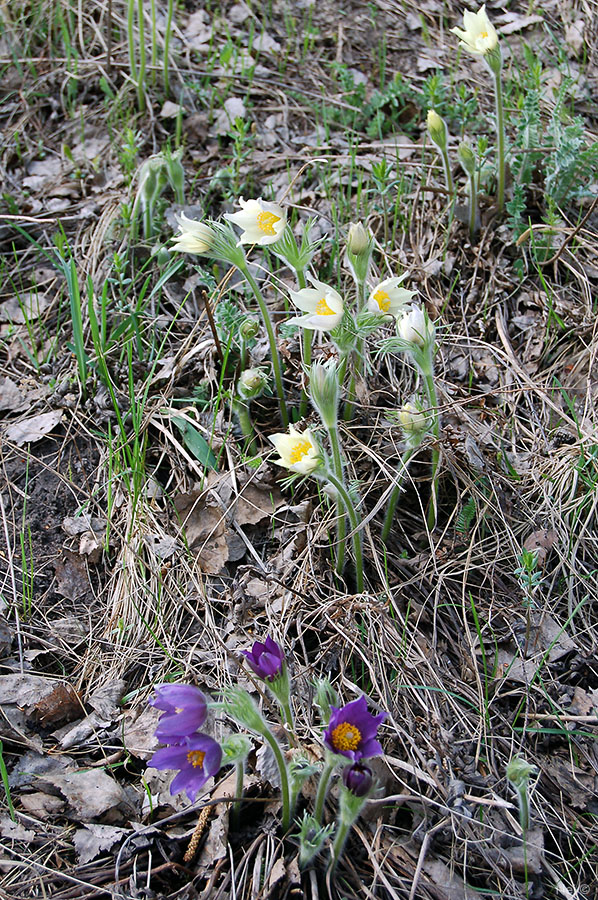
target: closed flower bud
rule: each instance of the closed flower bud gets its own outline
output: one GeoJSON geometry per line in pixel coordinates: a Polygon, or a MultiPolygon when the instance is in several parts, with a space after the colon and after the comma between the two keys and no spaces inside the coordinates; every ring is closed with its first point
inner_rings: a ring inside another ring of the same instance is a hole
{"type": "Polygon", "coordinates": [[[259,332],[260,328],[260,324],[258,320],[247,316],[239,326],[239,333],[242,339],[246,341],[253,339],[259,332]]]}
{"type": "Polygon", "coordinates": [[[463,169],[469,177],[474,177],[476,169],[476,158],[474,153],[470,146],[465,142],[460,142],[458,149],[458,155],[459,161],[463,169]]]}
{"type": "Polygon", "coordinates": [[[401,407],[398,412],[398,420],[404,432],[408,435],[418,435],[427,430],[429,424],[427,416],[412,402],[408,402],[401,407]]]}
{"type": "Polygon", "coordinates": [[[350,224],[348,235],[347,244],[347,248],[352,254],[356,255],[361,253],[368,249],[370,245],[370,238],[366,230],[361,222],[350,224]]]}
{"type": "Polygon", "coordinates": [[[267,383],[267,377],[265,372],[262,368],[256,367],[255,368],[247,369],[242,372],[237,383],[237,390],[239,394],[243,399],[248,400],[258,397],[263,391],[267,383]]]}
{"type": "Polygon", "coordinates": [[[418,347],[423,348],[433,340],[435,331],[434,327],[423,310],[415,305],[412,305],[411,311],[403,315],[397,322],[397,331],[400,338],[407,343],[413,344],[418,347]]]}
{"type": "Polygon", "coordinates": [[[447,126],[443,119],[438,114],[435,110],[430,109],[427,114],[427,127],[429,135],[434,144],[444,153],[447,147],[447,137],[448,131],[447,126]]]}
{"type": "Polygon", "coordinates": [[[373,771],[366,765],[358,762],[345,767],[342,772],[342,779],[345,786],[351,793],[358,797],[362,798],[367,796],[372,788],[373,780],[373,771]]]}
{"type": "Polygon", "coordinates": [[[334,359],[330,359],[325,363],[313,363],[310,369],[310,381],[309,388],[312,401],[324,424],[328,428],[335,428],[337,424],[340,389],[337,364],[334,359]]]}

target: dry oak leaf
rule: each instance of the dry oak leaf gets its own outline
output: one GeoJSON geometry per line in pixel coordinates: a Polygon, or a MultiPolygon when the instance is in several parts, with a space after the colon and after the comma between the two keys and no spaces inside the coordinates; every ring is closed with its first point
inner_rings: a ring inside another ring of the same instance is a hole
{"type": "Polygon", "coordinates": [[[51,412],[40,414],[10,425],[5,428],[5,438],[19,446],[40,440],[48,434],[62,421],[63,415],[63,411],[59,410],[53,410],[51,412]]]}

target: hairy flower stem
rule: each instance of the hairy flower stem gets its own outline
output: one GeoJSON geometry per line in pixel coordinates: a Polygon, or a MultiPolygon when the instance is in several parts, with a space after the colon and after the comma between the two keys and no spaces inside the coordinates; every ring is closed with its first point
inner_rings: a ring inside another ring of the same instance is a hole
{"type": "MultiPolygon", "coordinates": [[[[365,368],[365,341],[363,336],[359,336],[352,355],[353,359],[352,373],[345,404],[343,412],[343,421],[350,421],[353,415],[355,408],[356,386],[358,379],[363,377],[363,373],[365,368]]],[[[357,309],[358,313],[364,310],[366,303],[366,283],[357,279],[355,280],[357,291],[357,309]]]]}
{"type": "Polygon", "coordinates": [[[390,496],[381,533],[381,538],[384,543],[387,542],[393,523],[397,504],[401,494],[402,486],[407,469],[408,464],[417,447],[408,447],[402,455],[395,478],[395,485],[390,496]]]}
{"type": "Polygon", "coordinates": [[[448,151],[446,148],[440,151],[447,189],[451,200],[454,198],[454,185],[449,158],[448,151]]]}
{"type": "Polygon", "coordinates": [[[328,755],[323,769],[321,773],[316,797],[314,815],[315,820],[320,824],[322,823],[322,817],[330,779],[338,761],[334,756],[328,755]]]}
{"type": "Polygon", "coordinates": [[[128,0],[127,11],[127,28],[128,42],[129,64],[131,77],[134,81],[137,76],[137,72],[135,51],[134,30],[135,0],[128,0]]]}
{"type": "Polygon", "coordinates": [[[253,456],[256,454],[255,436],[255,432],[250,414],[249,403],[241,400],[236,400],[234,404],[234,409],[237,414],[242,433],[247,439],[247,453],[253,456]]]}
{"type": "Polygon", "coordinates": [[[245,768],[243,759],[236,763],[236,776],[235,797],[238,798],[232,806],[231,815],[231,826],[233,831],[238,832],[240,827],[240,822],[241,798],[243,794],[244,786],[244,772],[245,768]]]}
{"type": "Polygon", "coordinates": [[[474,241],[477,230],[478,209],[477,206],[477,196],[476,175],[475,173],[469,176],[469,192],[470,196],[469,213],[469,228],[470,240],[474,241]]]}
{"type": "MultiPolygon", "coordinates": [[[[303,365],[306,372],[305,378],[309,380],[309,374],[312,358],[312,352],[314,333],[311,329],[303,329],[302,333],[303,349],[303,365]]],[[[302,419],[307,415],[309,404],[308,384],[307,381],[302,389],[299,413],[299,418],[302,419]]],[[[304,290],[307,286],[304,270],[300,269],[295,269],[299,290],[304,290]]]]}
{"type": "Polygon", "coordinates": [[[281,747],[272,733],[269,729],[263,728],[262,735],[268,743],[274,755],[279,772],[281,783],[282,811],[282,826],[284,834],[288,832],[291,824],[292,814],[288,773],[286,764],[281,747]]]}
{"type": "Polygon", "coordinates": [[[434,377],[433,360],[433,348],[430,348],[426,365],[422,372],[426,396],[432,421],[431,432],[435,440],[435,445],[432,450],[431,479],[431,494],[427,517],[427,523],[430,530],[435,527],[437,520],[438,480],[438,469],[440,457],[440,452],[438,448],[440,429],[437,394],[434,377]]]}
{"type": "Polygon", "coordinates": [[[498,211],[502,212],[504,208],[505,182],[505,139],[504,108],[502,90],[501,73],[500,68],[497,72],[493,72],[495,91],[496,115],[496,123],[498,154],[498,172],[497,203],[498,211]]]}
{"type": "MultiPolygon", "coordinates": [[[[346,514],[344,511],[344,504],[338,496],[337,498],[337,541],[336,564],[336,571],[339,576],[342,576],[345,564],[346,542],[346,514]]],[[[332,451],[334,471],[338,481],[344,485],[344,477],[341,451],[337,427],[327,429],[332,451]]]]}
{"type": "Polygon", "coordinates": [[[249,284],[255,296],[268,337],[269,342],[276,387],[282,421],[285,428],[289,426],[289,419],[286,404],[280,359],[279,357],[275,334],[265,301],[257,283],[251,274],[247,266],[243,265],[238,267],[249,284]]]}
{"type": "Polygon", "coordinates": [[[361,524],[352,499],[343,481],[338,479],[333,473],[329,471],[325,475],[337,492],[344,505],[350,521],[352,533],[352,539],[355,562],[356,574],[356,583],[357,591],[361,593],[364,589],[363,570],[363,559],[361,543],[361,524]]]}
{"type": "Polygon", "coordinates": [[[164,91],[167,98],[170,92],[169,73],[169,61],[170,43],[172,27],[172,21],[174,13],[174,0],[168,0],[167,15],[164,38],[163,57],[163,77],[164,91]]]}
{"type": "Polygon", "coordinates": [[[330,872],[334,872],[339,860],[342,855],[352,825],[342,821],[337,826],[333,844],[331,850],[330,872]]]}

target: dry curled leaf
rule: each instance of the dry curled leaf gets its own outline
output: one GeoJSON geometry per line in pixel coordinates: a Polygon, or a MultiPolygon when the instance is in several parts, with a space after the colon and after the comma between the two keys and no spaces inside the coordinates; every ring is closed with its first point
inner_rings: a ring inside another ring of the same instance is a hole
{"type": "Polygon", "coordinates": [[[12,442],[19,446],[40,440],[48,434],[62,421],[63,413],[61,410],[53,410],[51,412],[40,414],[10,425],[5,428],[5,436],[7,440],[12,442]]]}

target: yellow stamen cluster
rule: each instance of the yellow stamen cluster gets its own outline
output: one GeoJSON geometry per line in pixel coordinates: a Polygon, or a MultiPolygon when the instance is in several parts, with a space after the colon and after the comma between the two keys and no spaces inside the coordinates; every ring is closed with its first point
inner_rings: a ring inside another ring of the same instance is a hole
{"type": "Polygon", "coordinates": [[[315,314],[324,316],[335,315],[335,311],[331,309],[327,303],[326,298],[322,298],[318,303],[315,309],[315,314]]]}
{"type": "Polygon", "coordinates": [[[291,464],[294,464],[300,461],[309,451],[312,447],[312,444],[306,440],[298,440],[294,446],[289,456],[291,464]]]}
{"type": "Polygon", "coordinates": [[[386,312],[390,309],[391,303],[389,296],[385,291],[379,289],[373,294],[373,298],[377,303],[379,307],[382,312],[386,312]]]}
{"type": "Polygon", "coordinates": [[[350,723],[344,721],[334,728],[331,735],[331,742],[334,748],[338,751],[352,751],[357,749],[362,737],[358,728],[350,723]]]}
{"type": "Polygon", "coordinates": [[[271,212],[263,211],[257,215],[257,223],[260,230],[265,234],[269,236],[273,236],[277,233],[274,228],[274,224],[280,221],[280,217],[271,212]]]}
{"type": "Polygon", "coordinates": [[[205,757],[205,753],[199,750],[192,750],[188,752],[187,757],[188,760],[193,767],[202,767],[205,757]]]}

